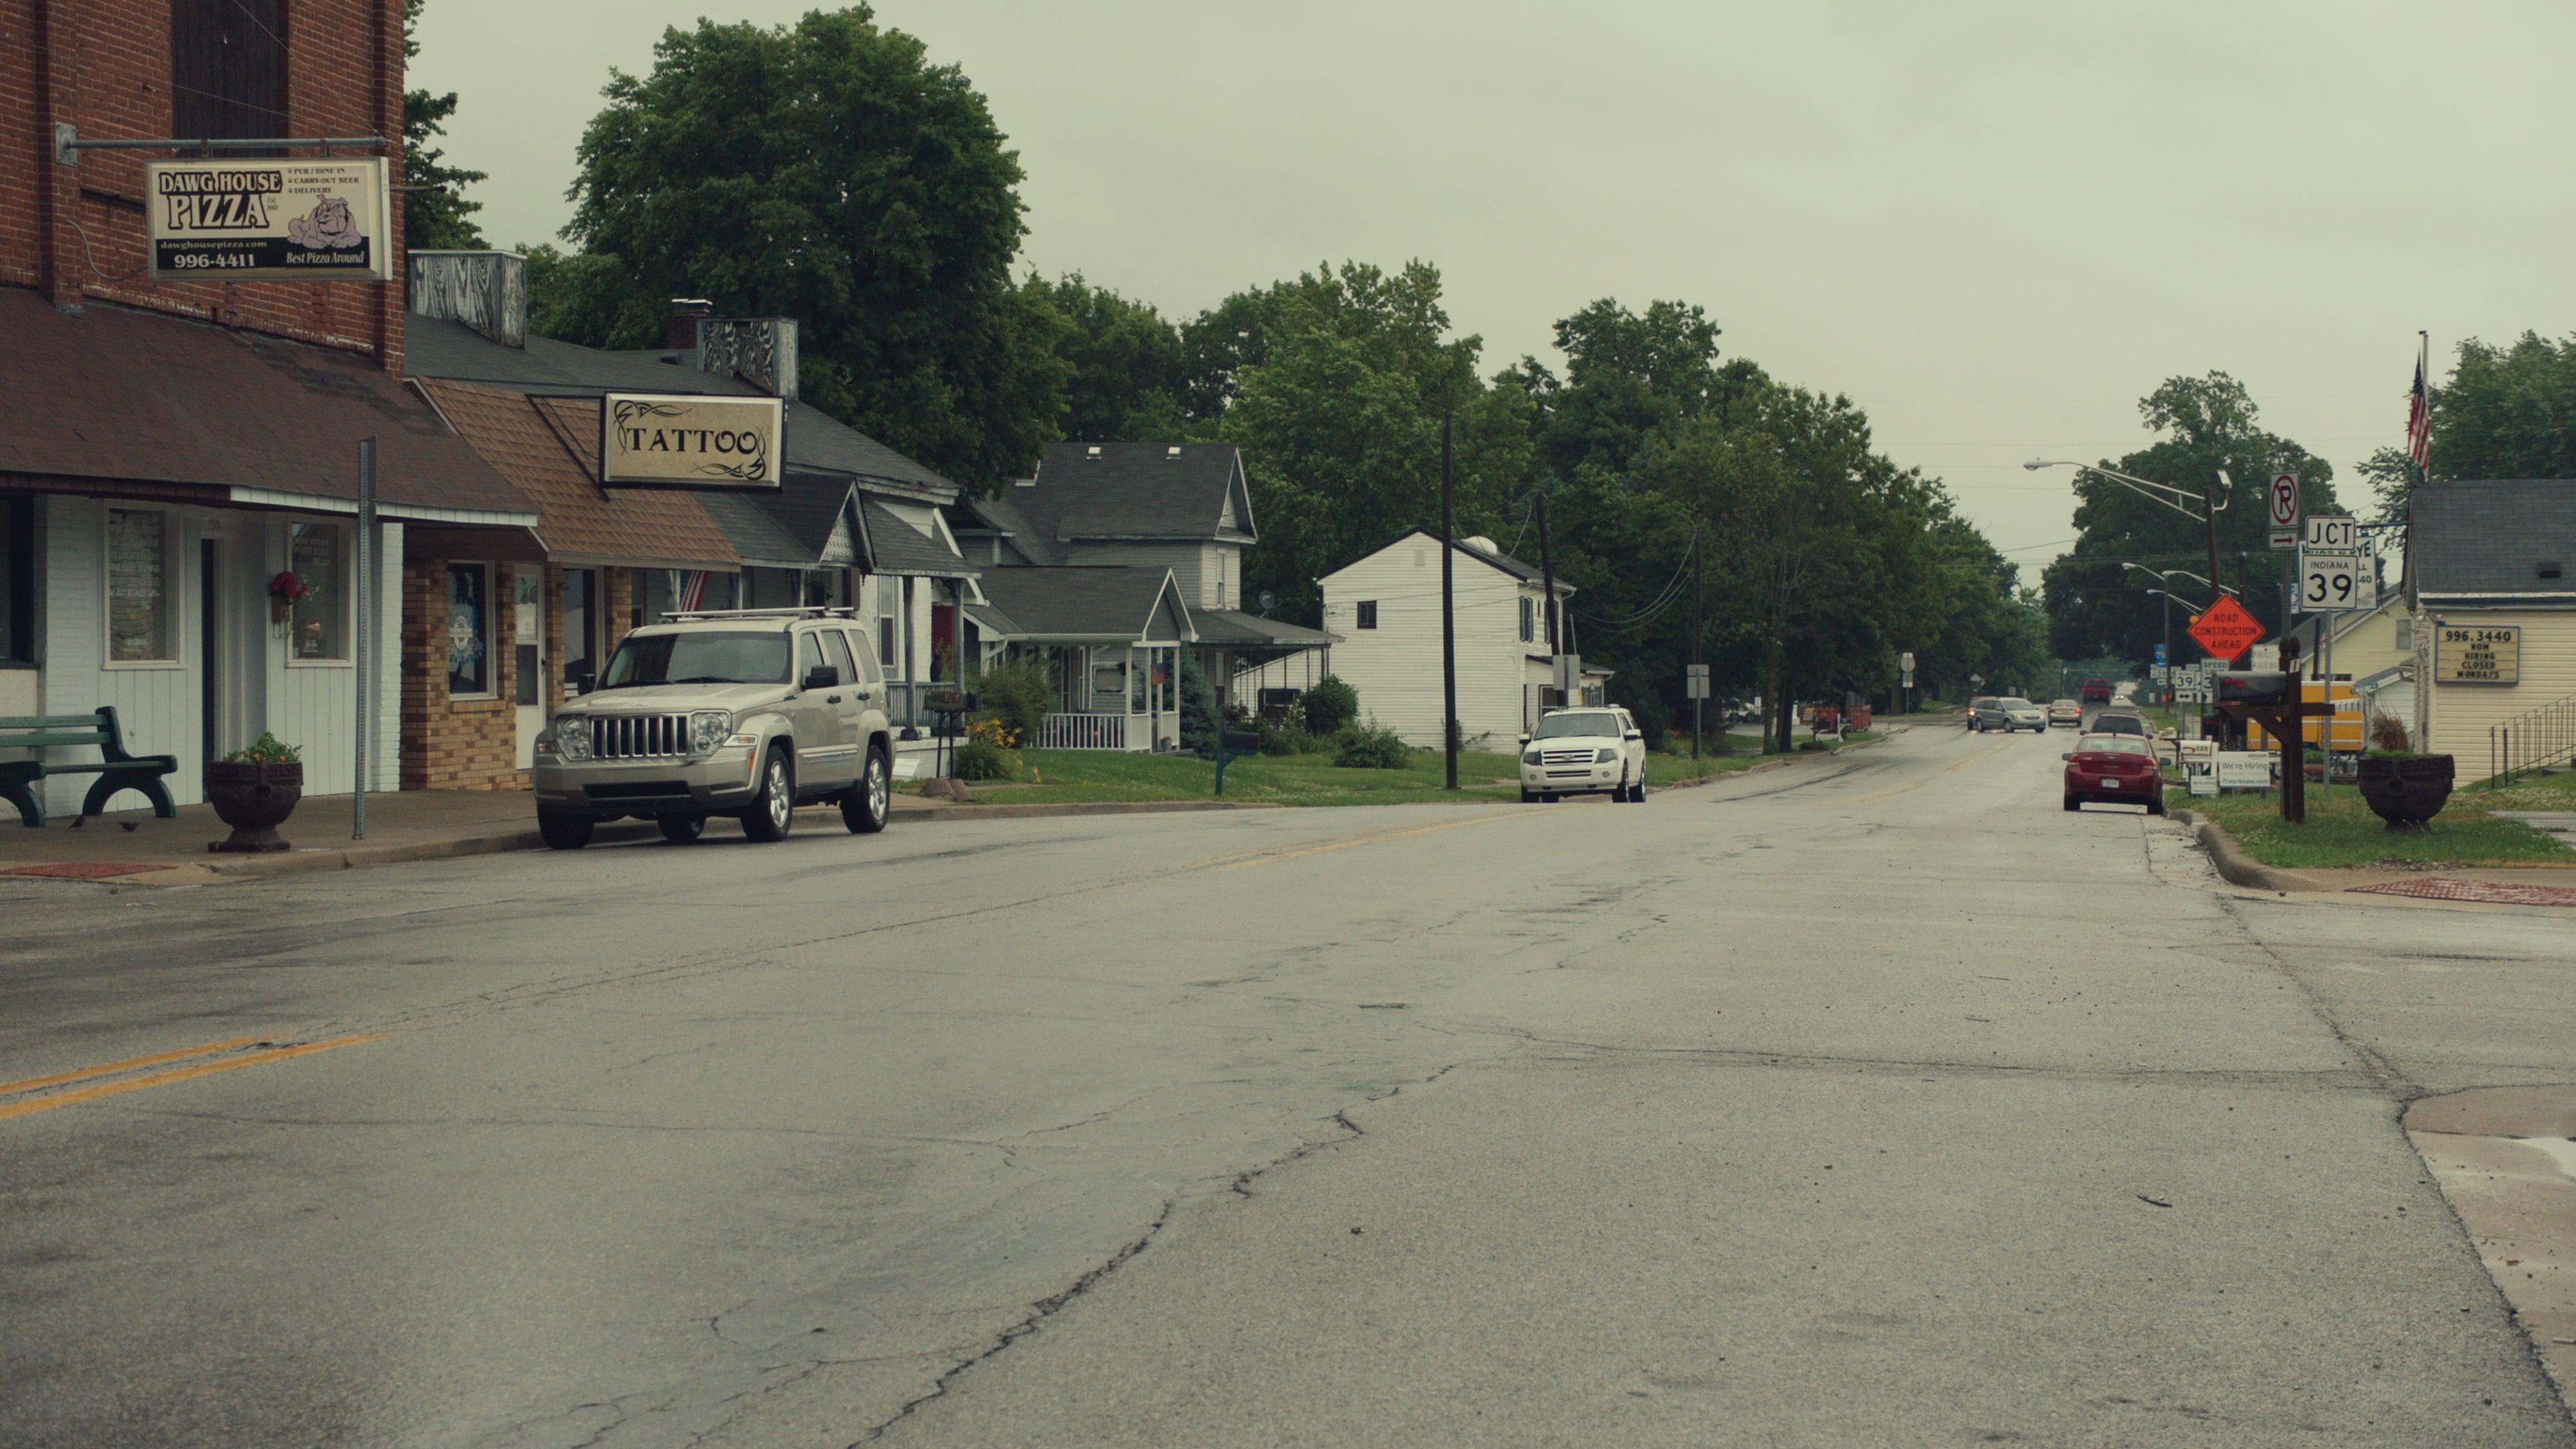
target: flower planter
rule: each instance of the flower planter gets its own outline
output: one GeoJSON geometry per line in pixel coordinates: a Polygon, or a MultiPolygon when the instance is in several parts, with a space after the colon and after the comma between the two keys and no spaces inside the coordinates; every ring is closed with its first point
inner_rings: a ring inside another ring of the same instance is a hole
{"type": "Polygon", "coordinates": [[[208,801],[221,821],[233,829],[226,840],[209,843],[210,852],[268,852],[289,850],[292,846],[276,834],[276,827],[288,819],[300,800],[304,772],[301,763],[212,763],[206,767],[205,791],[208,801]]]}
{"type": "Polygon", "coordinates": [[[2455,783],[2455,763],[2453,755],[2435,755],[2409,758],[2367,757],[2360,762],[2357,783],[2365,802],[2384,820],[2389,831],[2421,829],[2442,809],[2455,783]]]}

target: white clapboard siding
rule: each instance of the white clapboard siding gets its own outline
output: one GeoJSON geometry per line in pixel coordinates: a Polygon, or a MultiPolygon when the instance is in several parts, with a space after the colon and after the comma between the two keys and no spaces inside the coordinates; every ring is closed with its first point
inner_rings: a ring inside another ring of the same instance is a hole
{"type": "MultiPolygon", "coordinates": [[[[176,801],[187,804],[202,797],[201,723],[195,601],[199,591],[198,532],[189,516],[174,509],[169,547],[177,553],[174,633],[182,667],[106,667],[104,530],[107,505],[93,499],[55,496],[46,499],[44,551],[44,714],[85,714],[104,704],[115,707],[128,749],[137,754],[175,754],[180,768],[165,781],[176,801]]],[[[76,812],[95,775],[50,777],[45,783],[48,812],[66,816],[76,812]]],[[[128,792],[117,797],[113,808],[121,811],[142,804],[141,796],[128,792]]],[[[66,750],[65,758],[93,759],[93,751],[66,750]]]]}
{"type": "MultiPolygon", "coordinates": [[[[1396,730],[1408,743],[1429,748],[1441,745],[1442,695],[1439,545],[1418,535],[1362,559],[1324,579],[1324,629],[1344,638],[1331,649],[1332,672],[1357,690],[1360,713],[1396,730]],[[1357,604],[1374,600],[1377,605],[1377,628],[1358,628],[1357,604]]],[[[1526,588],[1517,579],[1462,553],[1454,566],[1458,704],[1462,738],[1472,748],[1511,750],[1521,731],[1524,658],[1530,647],[1520,642],[1518,600],[1526,588]]]]}
{"type": "MultiPolygon", "coordinates": [[[[2490,772],[2490,729],[2523,713],[2576,696],[2576,610],[2482,610],[2447,605],[2434,610],[2449,627],[2520,627],[2519,683],[2509,686],[2434,682],[2421,690],[2430,716],[2430,752],[2453,754],[2461,780],[2484,779],[2490,772]]],[[[2420,627],[2422,638],[2431,643],[2439,630],[2428,622],[2420,627]]],[[[2434,678],[2430,659],[2419,674],[2419,685],[2434,678]]]]}

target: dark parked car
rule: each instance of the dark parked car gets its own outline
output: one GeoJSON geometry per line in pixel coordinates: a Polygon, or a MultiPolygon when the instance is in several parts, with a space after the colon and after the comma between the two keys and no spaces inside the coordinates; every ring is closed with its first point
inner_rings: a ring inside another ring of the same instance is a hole
{"type": "Polygon", "coordinates": [[[2164,778],[2150,741],[2130,734],[2089,734],[2079,738],[2076,749],[2065,754],[2064,810],[2077,812],[2086,801],[2140,804],[2152,815],[2164,815],[2164,778]]]}

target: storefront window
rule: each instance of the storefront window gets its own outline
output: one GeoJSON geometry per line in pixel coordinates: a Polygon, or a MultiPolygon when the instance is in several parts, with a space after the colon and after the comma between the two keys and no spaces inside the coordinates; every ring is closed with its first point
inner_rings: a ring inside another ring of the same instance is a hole
{"type": "Polygon", "coordinates": [[[0,664],[29,664],[35,662],[34,602],[35,597],[34,500],[20,499],[0,501],[0,664]]]}
{"type": "Polygon", "coordinates": [[[491,695],[490,567],[480,564],[449,564],[448,690],[451,697],[491,695]]]}
{"type": "Polygon", "coordinates": [[[172,544],[170,516],[161,510],[109,508],[106,513],[106,573],[109,656],[110,662],[160,662],[177,660],[177,630],[173,615],[177,591],[174,578],[175,550],[172,544]]]}
{"type": "Polygon", "coordinates": [[[290,658],[300,661],[333,661],[349,659],[348,621],[350,592],[347,566],[348,534],[335,523],[293,523],[289,530],[288,568],[305,592],[291,605],[289,621],[290,658]]]}
{"type": "Polygon", "coordinates": [[[563,574],[562,599],[562,648],[565,658],[562,676],[567,681],[596,672],[597,662],[594,656],[598,617],[598,575],[592,570],[570,569],[563,574]]]}

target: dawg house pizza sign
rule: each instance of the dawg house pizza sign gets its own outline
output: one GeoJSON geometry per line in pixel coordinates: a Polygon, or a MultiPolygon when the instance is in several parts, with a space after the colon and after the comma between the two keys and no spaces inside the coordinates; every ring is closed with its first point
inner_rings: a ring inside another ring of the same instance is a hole
{"type": "Polygon", "coordinates": [[[602,399],[598,481],[604,485],[745,489],[777,489],[783,478],[783,401],[775,397],[608,393],[602,399]]]}
{"type": "Polygon", "coordinates": [[[154,280],[390,280],[388,173],[384,158],[182,160],[146,163],[150,274],[154,280]]]}

